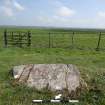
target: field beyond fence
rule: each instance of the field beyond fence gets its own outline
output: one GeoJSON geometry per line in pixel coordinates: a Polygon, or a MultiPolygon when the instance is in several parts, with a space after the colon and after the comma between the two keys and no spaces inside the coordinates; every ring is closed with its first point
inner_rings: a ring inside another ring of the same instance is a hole
{"type": "Polygon", "coordinates": [[[82,49],[80,50],[85,49],[94,49],[96,50],[105,49],[105,33],[103,32],[85,32],[81,31],[75,32],[76,31],[64,32],[39,32],[25,31],[27,30],[23,31],[11,31],[5,30],[2,34],[3,38],[1,39],[4,39],[2,45],[3,46],[7,47],[11,46],[16,47],[26,47],[26,46],[34,48],[68,48],[73,49],[71,48],[82,49]]]}

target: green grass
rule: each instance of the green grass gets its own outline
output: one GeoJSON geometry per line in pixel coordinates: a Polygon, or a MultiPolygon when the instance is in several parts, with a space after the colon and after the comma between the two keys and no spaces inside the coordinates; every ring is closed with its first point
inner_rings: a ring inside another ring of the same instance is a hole
{"type": "MultiPolygon", "coordinates": [[[[33,88],[30,89],[30,88],[20,85],[15,85],[11,82],[13,81],[11,75],[10,77],[9,72],[13,66],[18,65],[24,64],[47,63],[57,63],[76,64],[79,69],[81,73],[81,75],[87,83],[88,85],[88,87],[91,91],[82,92],[80,98],[79,96],[80,103],[76,104],[77,105],[105,105],[105,53],[103,50],[97,51],[96,51],[90,47],[94,46],[95,48],[95,44],[94,43],[96,38],[94,38],[94,41],[89,39],[87,42],[81,38],[79,38],[80,37],[84,35],[79,35],[77,39],[75,39],[79,44],[79,39],[81,43],[80,43],[79,47],[83,48],[82,47],[83,45],[85,46],[85,42],[88,43],[87,45],[86,43],[86,48],[85,50],[81,50],[76,48],[70,49],[69,47],[67,48],[33,48],[35,47],[27,48],[15,48],[11,47],[7,48],[3,48],[1,43],[0,52],[0,105],[32,105],[32,99],[50,99],[53,95],[54,94],[47,90],[43,90],[43,92],[38,91],[33,88]],[[94,89],[96,88],[100,91],[95,91],[94,89]],[[88,45],[88,47],[91,49],[87,49],[87,46],[88,45]]],[[[64,46],[69,46],[68,42],[69,42],[68,38],[69,36],[67,35],[63,44],[62,43],[59,45],[59,43],[57,42],[63,41],[63,37],[62,40],[56,40],[54,41],[58,44],[56,46],[64,46]]],[[[2,34],[3,30],[2,28],[0,32],[1,34],[0,38],[1,36],[2,39],[2,34]]],[[[36,40],[40,45],[39,41],[37,41],[38,39],[34,39],[36,44],[36,40]]],[[[41,41],[41,36],[39,37],[38,35],[38,37],[40,40],[41,41]]],[[[58,35],[53,38],[57,39],[58,35]]],[[[92,37],[92,35],[88,36],[87,34],[87,37],[92,37]]],[[[38,30],[34,31],[36,32],[37,31],[38,33],[38,30]]],[[[40,29],[39,32],[41,32],[40,29]]],[[[0,39],[1,41],[3,40],[1,39],[0,39]]],[[[44,42],[40,42],[43,43],[45,43],[44,42]]],[[[20,29],[23,30],[25,29],[20,29]]],[[[61,104],[56,104],[59,105],[61,104]]]]}

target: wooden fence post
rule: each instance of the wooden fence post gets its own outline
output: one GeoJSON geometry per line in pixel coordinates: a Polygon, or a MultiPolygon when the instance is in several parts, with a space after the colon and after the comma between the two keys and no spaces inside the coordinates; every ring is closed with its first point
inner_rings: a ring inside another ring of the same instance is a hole
{"type": "Polygon", "coordinates": [[[20,31],[19,34],[19,47],[21,48],[23,44],[22,40],[22,36],[20,31]]]}
{"type": "Polygon", "coordinates": [[[51,33],[49,33],[49,49],[51,46],[51,33]]]}
{"type": "Polygon", "coordinates": [[[4,30],[4,44],[6,48],[7,46],[7,30],[4,30]]]}
{"type": "Polygon", "coordinates": [[[54,33],[52,33],[51,41],[51,45],[53,49],[54,36],[54,33]]]}
{"type": "Polygon", "coordinates": [[[73,31],[72,38],[72,48],[74,45],[74,33],[73,31]]]}
{"type": "Polygon", "coordinates": [[[26,46],[30,47],[31,45],[31,33],[32,32],[28,31],[28,39],[27,37],[28,45],[26,46]]]}
{"type": "Polygon", "coordinates": [[[11,36],[11,40],[13,46],[14,44],[14,36],[12,31],[11,36]]]}
{"type": "Polygon", "coordinates": [[[98,42],[96,50],[98,51],[100,47],[101,35],[102,35],[100,31],[99,35],[98,42]]]}

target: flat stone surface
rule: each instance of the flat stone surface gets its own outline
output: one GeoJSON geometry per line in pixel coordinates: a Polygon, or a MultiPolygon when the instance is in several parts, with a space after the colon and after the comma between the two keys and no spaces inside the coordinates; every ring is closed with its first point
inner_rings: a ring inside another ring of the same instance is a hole
{"type": "Polygon", "coordinates": [[[31,64],[29,65],[22,65],[13,67],[13,74],[14,78],[18,80],[19,83],[24,83],[28,86],[30,87],[34,87],[39,90],[44,89],[42,88],[47,88],[51,90],[51,91],[55,91],[59,90],[63,91],[61,90],[66,89],[69,91],[70,94],[72,91],[76,91],[76,89],[80,87],[80,73],[76,66],[71,64],[31,64]]]}

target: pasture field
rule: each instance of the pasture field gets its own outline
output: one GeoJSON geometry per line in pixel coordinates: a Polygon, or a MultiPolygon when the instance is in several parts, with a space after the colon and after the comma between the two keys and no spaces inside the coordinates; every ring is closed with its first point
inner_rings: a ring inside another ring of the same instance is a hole
{"type": "MultiPolygon", "coordinates": [[[[78,32],[81,30],[75,30],[75,32],[79,34],[74,34],[74,42],[72,46],[72,35],[68,34],[68,33],[72,33],[73,30],[53,29],[48,29],[22,28],[7,28],[9,32],[10,31],[25,31],[29,30],[33,33],[39,33],[39,35],[37,34],[32,34],[32,43],[31,47],[28,48],[10,47],[5,48],[3,44],[3,33],[5,28],[0,27],[0,31],[0,105],[35,105],[33,104],[32,103],[32,99],[49,99],[53,97],[53,93],[49,92],[48,90],[44,90],[43,92],[38,91],[32,88],[28,88],[21,85],[17,85],[13,83],[13,79],[9,74],[9,72],[13,66],[17,65],[26,64],[32,64],[39,63],[43,64],[48,63],[57,63],[76,64],[79,69],[81,73],[82,78],[87,82],[88,86],[88,91],[84,91],[78,99],[81,101],[75,105],[105,105],[105,49],[104,51],[105,42],[104,31],[103,33],[100,45],[100,50],[96,52],[95,48],[97,47],[97,40],[99,37],[99,32],[101,31],[95,30],[87,31],[87,33],[82,32],[82,34],[78,32]],[[63,33],[67,33],[66,35],[64,34],[58,34],[60,35],[55,34],[51,36],[51,46],[49,49],[49,43],[48,35],[47,35],[49,32],[54,33],[58,33],[62,32],[63,33]],[[41,33],[47,33],[42,35],[41,33]]],[[[50,104],[48,105],[52,105],[54,104],[50,104]]],[[[56,105],[60,105],[62,104],[58,104],[56,105]]]]}

